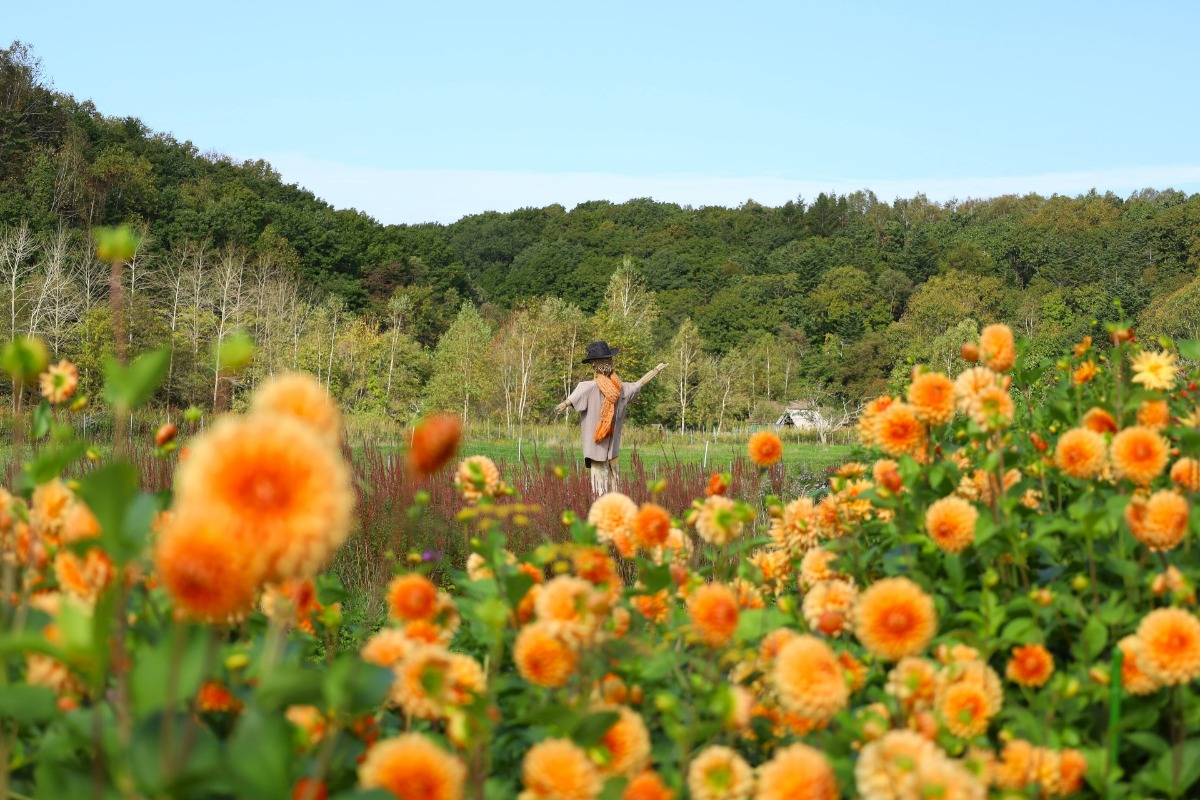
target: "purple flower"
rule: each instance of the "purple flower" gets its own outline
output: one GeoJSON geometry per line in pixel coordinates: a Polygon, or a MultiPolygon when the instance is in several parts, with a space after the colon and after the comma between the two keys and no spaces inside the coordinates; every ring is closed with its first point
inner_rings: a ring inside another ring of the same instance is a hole
{"type": "Polygon", "coordinates": [[[435,550],[427,550],[422,555],[422,561],[425,562],[440,560],[443,552],[435,550]]]}

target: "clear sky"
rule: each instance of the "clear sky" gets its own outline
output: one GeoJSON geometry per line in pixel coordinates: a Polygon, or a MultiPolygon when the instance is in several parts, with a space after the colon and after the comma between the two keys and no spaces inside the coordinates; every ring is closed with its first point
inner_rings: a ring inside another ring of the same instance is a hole
{"type": "Polygon", "coordinates": [[[92,101],[107,115],[139,117],[154,129],[237,158],[267,158],[291,181],[340,206],[354,206],[385,222],[451,221],[469,212],[647,196],[681,203],[737,205],[749,198],[772,205],[819,192],[872,188],[885,200],[922,191],[939,200],[1031,191],[1073,194],[1095,187],[1124,194],[1145,186],[1200,191],[1200,87],[1196,61],[1200,3],[1192,2],[755,2],[446,2],[162,2],[0,0],[0,39],[30,42],[57,88],[92,101]]]}

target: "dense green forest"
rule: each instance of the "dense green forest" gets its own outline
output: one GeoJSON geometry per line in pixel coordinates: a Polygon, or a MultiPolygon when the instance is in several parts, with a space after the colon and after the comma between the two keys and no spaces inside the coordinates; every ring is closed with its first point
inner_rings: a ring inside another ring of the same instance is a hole
{"type": "Polygon", "coordinates": [[[1113,319],[1135,319],[1146,334],[1196,337],[1200,332],[1200,195],[1146,189],[1125,198],[1095,191],[1077,197],[1025,195],[936,203],[918,195],[885,203],[868,190],[765,206],[749,200],[737,208],[680,206],[646,199],[480,213],[449,224],[385,225],[358,211],[333,208],[260,161],[237,162],[152,130],[135,118],[117,119],[54,89],[30,47],[17,43],[0,52],[0,320],[4,335],[30,332],[47,338],[56,356],[76,360],[90,390],[113,341],[102,270],[89,251],[89,228],[130,222],[144,230],[143,246],[127,269],[131,352],[164,345],[172,348],[172,375],[160,401],[171,406],[214,403],[219,382],[210,347],[238,329],[252,334],[260,349],[252,370],[229,378],[236,398],[265,373],[298,367],[318,374],[349,411],[405,418],[439,406],[512,426],[543,419],[580,373],[579,353],[590,338],[603,337],[626,350],[620,369],[631,378],[659,359],[671,364],[639,411],[644,421],[707,427],[774,414],[781,404],[803,401],[844,410],[885,389],[914,362],[954,371],[959,347],[982,323],[1005,320],[1048,355],[1113,319]]]}

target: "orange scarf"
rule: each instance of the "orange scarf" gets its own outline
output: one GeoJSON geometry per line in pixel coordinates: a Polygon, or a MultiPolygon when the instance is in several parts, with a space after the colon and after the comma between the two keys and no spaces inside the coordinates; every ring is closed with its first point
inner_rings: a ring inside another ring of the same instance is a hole
{"type": "Polygon", "coordinates": [[[594,441],[598,443],[607,438],[612,432],[616,404],[620,396],[622,383],[615,371],[610,377],[599,373],[595,374],[595,381],[597,386],[604,398],[603,406],[594,436],[594,441]]]}

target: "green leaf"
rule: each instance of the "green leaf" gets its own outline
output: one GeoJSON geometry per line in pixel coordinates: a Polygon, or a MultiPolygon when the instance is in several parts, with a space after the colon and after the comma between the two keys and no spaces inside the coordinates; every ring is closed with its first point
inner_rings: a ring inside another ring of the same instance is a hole
{"type": "Polygon", "coordinates": [[[1080,662],[1089,663],[1095,661],[1108,642],[1108,630],[1097,617],[1090,617],[1084,627],[1079,644],[1080,650],[1080,662]]]}
{"type": "Polygon", "coordinates": [[[163,348],[146,353],[134,361],[127,369],[114,359],[109,359],[105,366],[106,382],[104,392],[105,399],[113,406],[127,410],[135,409],[147,401],[165,378],[169,367],[170,359],[170,350],[163,348]]]}
{"type": "Polygon", "coordinates": [[[292,755],[292,729],[281,715],[266,712],[251,706],[244,711],[230,738],[227,750],[236,796],[250,800],[288,800],[293,782],[290,767],[293,763],[299,763],[292,755]]]}
{"type": "Polygon", "coordinates": [[[49,432],[52,419],[52,408],[47,400],[42,400],[34,410],[32,428],[32,438],[35,440],[41,439],[49,432]]]}
{"type": "Polygon", "coordinates": [[[671,585],[672,580],[669,564],[655,565],[648,561],[642,561],[639,567],[639,578],[644,587],[642,593],[655,593],[671,585]]]}
{"type": "Polygon", "coordinates": [[[351,595],[346,589],[340,578],[335,574],[330,573],[317,576],[318,601],[326,606],[349,599],[351,595]]]}
{"type": "Polygon", "coordinates": [[[221,794],[214,785],[223,779],[219,744],[213,732],[206,726],[198,725],[185,714],[166,715],[157,712],[140,721],[134,730],[129,752],[129,761],[135,779],[141,792],[148,796],[197,797],[221,794]],[[168,763],[173,765],[169,776],[166,771],[168,763]],[[164,752],[164,746],[170,747],[171,752],[164,752]],[[209,791],[200,789],[204,783],[209,791]]]}
{"type": "Polygon", "coordinates": [[[194,698],[202,683],[206,672],[206,651],[212,634],[209,629],[197,626],[171,630],[171,635],[156,644],[146,644],[134,653],[130,690],[134,709],[139,717],[163,709],[167,704],[168,685],[174,682],[171,708],[177,708],[194,698]]]}
{"type": "Polygon", "coordinates": [[[138,554],[127,540],[125,529],[126,514],[138,493],[138,477],[136,469],[127,462],[118,462],[97,469],[81,481],[79,493],[96,518],[102,532],[101,540],[108,552],[123,562],[138,554]]]}
{"type": "Polygon", "coordinates": [[[73,441],[60,447],[49,447],[40,452],[26,467],[21,477],[22,483],[18,488],[22,491],[30,491],[37,486],[57,478],[70,464],[80,458],[86,450],[86,442],[73,441]]]}
{"type": "Polygon", "coordinates": [[[395,677],[392,671],[363,661],[355,654],[343,654],[334,662],[324,680],[324,696],[328,708],[352,715],[362,714],[381,705],[387,696],[395,677]]]}
{"type": "Polygon", "coordinates": [[[0,694],[0,718],[10,719],[22,724],[26,724],[44,721],[52,718],[56,713],[56,697],[53,690],[45,686],[19,684],[5,687],[0,694]]]}
{"type": "Polygon", "coordinates": [[[1176,345],[1179,353],[1182,357],[1193,360],[1200,360],[1200,340],[1194,339],[1176,341],[1176,345]]]}
{"type": "Polygon", "coordinates": [[[603,737],[619,719],[619,713],[606,711],[587,715],[579,722],[571,733],[571,737],[580,747],[587,748],[594,746],[600,742],[603,737]]]}
{"type": "Polygon", "coordinates": [[[255,697],[265,710],[277,710],[292,705],[319,705],[324,693],[323,676],[317,670],[300,667],[285,667],[277,669],[262,676],[261,681],[255,693],[255,697]]]}

